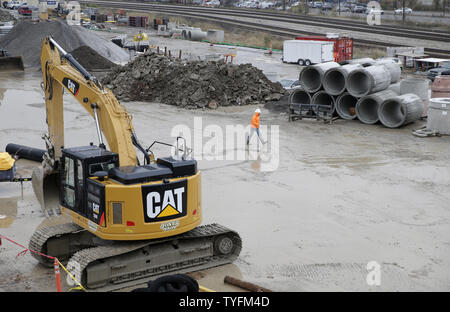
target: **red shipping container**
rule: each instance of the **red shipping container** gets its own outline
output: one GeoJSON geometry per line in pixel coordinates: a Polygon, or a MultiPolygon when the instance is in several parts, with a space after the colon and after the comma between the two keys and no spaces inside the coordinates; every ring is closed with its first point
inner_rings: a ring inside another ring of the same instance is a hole
{"type": "Polygon", "coordinates": [[[334,42],[334,50],[335,62],[339,62],[352,59],[353,57],[353,38],[345,37],[339,37],[333,38],[335,37],[319,36],[301,36],[294,39],[299,40],[330,41],[334,42]]]}

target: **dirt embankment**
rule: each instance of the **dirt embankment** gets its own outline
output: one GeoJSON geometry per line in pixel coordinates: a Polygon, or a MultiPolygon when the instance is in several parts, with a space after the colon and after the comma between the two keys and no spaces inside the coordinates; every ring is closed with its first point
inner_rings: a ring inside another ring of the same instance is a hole
{"type": "Polygon", "coordinates": [[[219,106],[242,105],[278,100],[285,91],[280,84],[271,82],[260,70],[250,64],[233,65],[222,61],[195,61],[189,62],[168,57],[152,52],[148,52],[130,63],[116,70],[113,74],[109,75],[103,81],[114,93],[118,99],[129,101],[144,101],[159,102],[189,108],[200,108],[207,107],[215,109],[219,106]]]}

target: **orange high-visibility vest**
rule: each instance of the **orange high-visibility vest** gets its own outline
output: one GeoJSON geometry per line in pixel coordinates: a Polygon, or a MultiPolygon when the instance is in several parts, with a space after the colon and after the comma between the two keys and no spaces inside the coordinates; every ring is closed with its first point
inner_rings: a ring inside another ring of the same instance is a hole
{"type": "Polygon", "coordinates": [[[252,118],[251,121],[251,127],[254,128],[259,128],[260,122],[260,118],[259,113],[255,113],[252,118]]]}

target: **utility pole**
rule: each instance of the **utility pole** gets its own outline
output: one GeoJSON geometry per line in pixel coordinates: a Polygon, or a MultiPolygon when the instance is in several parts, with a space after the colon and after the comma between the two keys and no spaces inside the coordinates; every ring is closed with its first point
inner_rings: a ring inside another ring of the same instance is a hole
{"type": "Polygon", "coordinates": [[[304,0],[305,5],[304,6],[304,14],[307,15],[309,10],[308,4],[308,0],[304,0]]]}
{"type": "Polygon", "coordinates": [[[405,23],[405,0],[402,0],[402,19],[404,25],[405,23]]]}

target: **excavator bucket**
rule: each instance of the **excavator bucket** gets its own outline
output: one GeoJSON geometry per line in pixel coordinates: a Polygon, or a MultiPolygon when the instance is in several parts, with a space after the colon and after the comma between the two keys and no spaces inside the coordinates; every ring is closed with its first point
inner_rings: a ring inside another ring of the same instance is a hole
{"type": "Polygon", "coordinates": [[[39,166],[34,168],[32,175],[32,182],[33,190],[44,212],[47,217],[56,216],[61,214],[59,203],[59,195],[58,180],[59,174],[53,172],[49,173],[41,166],[39,166]]]}
{"type": "Polygon", "coordinates": [[[22,57],[18,56],[17,57],[7,56],[1,57],[0,55],[0,71],[13,70],[17,70],[22,71],[24,70],[24,66],[23,62],[22,57]]]}

